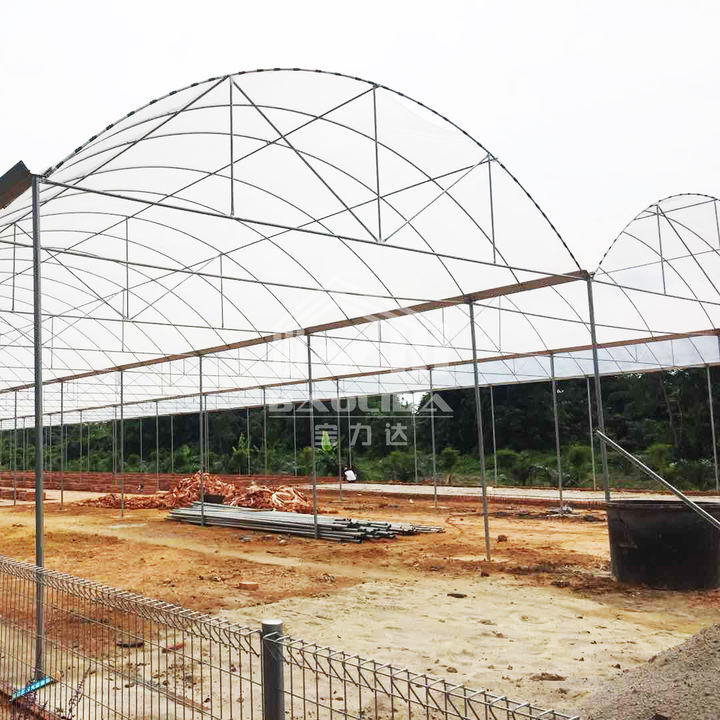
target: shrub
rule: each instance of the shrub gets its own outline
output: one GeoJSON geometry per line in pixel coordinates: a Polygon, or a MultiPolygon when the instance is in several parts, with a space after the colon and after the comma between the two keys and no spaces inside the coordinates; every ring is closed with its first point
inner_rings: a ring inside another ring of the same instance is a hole
{"type": "Polygon", "coordinates": [[[409,482],[414,480],[415,463],[413,454],[409,452],[401,450],[393,450],[384,460],[383,465],[386,470],[390,480],[397,482],[409,482]]]}

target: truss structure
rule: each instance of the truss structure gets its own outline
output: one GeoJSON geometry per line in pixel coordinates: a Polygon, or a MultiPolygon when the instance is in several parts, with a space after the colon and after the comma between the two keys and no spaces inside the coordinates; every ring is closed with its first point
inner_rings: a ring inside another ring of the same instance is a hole
{"type": "Polygon", "coordinates": [[[85,422],[111,420],[122,402],[125,417],[198,412],[199,397],[208,411],[306,400],[311,371],[315,398],[427,391],[431,369],[434,389],[473,386],[475,357],[481,386],[593,375],[595,350],[598,374],[639,372],[718,363],[720,232],[717,198],[683,194],[659,201],[633,219],[610,246],[594,273],[581,267],[551,222],[499,158],[446,118],[418,102],[374,82],[319,71],[273,70],[236,73],[192,84],[126,114],[37,178],[38,261],[33,263],[33,202],[30,188],[0,210],[0,421],[34,415],[34,311],[40,310],[45,422],[72,422],[82,410],[85,422]],[[40,308],[33,298],[34,281],[40,279],[40,308]],[[475,348],[471,344],[470,313],[474,316],[475,348]]]}

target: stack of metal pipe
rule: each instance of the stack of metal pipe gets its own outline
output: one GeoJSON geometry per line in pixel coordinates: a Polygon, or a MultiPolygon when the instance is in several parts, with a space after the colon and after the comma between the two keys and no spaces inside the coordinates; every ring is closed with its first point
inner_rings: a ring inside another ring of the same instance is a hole
{"type": "MultiPolygon", "coordinates": [[[[255,509],[208,503],[195,502],[191,507],[172,509],[169,515],[169,519],[192,524],[200,524],[223,526],[269,533],[278,533],[310,537],[315,537],[315,517],[311,514],[306,514],[255,509]]],[[[341,542],[360,542],[370,539],[392,539],[399,535],[407,535],[444,532],[441,527],[368,520],[358,520],[325,515],[317,515],[317,538],[341,542]]]]}

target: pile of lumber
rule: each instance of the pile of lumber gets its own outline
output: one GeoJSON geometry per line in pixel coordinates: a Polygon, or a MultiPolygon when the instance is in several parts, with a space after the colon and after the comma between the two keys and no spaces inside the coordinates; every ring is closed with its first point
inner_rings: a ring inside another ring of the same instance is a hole
{"type": "MultiPolygon", "coordinates": [[[[175,483],[168,491],[140,497],[124,497],[124,508],[129,509],[172,509],[182,507],[187,507],[200,500],[203,486],[205,495],[221,495],[225,504],[230,505],[288,512],[307,512],[312,510],[312,503],[298,489],[288,486],[282,486],[275,488],[251,484],[248,488],[240,488],[233,484],[222,481],[219,476],[206,473],[196,473],[175,483]]],[[[121,498],[119,494],[114,493],[85,501],[80,504],[98,507],[111,508],[121,508],[121,498]]]]}

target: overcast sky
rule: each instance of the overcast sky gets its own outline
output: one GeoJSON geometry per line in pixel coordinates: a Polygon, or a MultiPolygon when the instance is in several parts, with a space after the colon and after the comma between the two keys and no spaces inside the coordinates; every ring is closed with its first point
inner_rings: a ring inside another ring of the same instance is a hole
{"type": "Polygon", "coordinates": [[[424,102],[459,124],[501,159],[531,193],[571,245],[582,265],[592,269],[608,243],[633,216],[656,199],[681,191],[720,195],[720,148],[717,141],[720,104],[720,3],[700,0],[534,1],[493,0],[432,2],[399,0],[251,2],[194,1],[52,2],[4,2],[0,10],[0,173],[22,158],[32,171],[41,171],[126,112],[170,90],[211,76],[260,67],[308,67],[339,71],[382,83],[424,102]]]}

